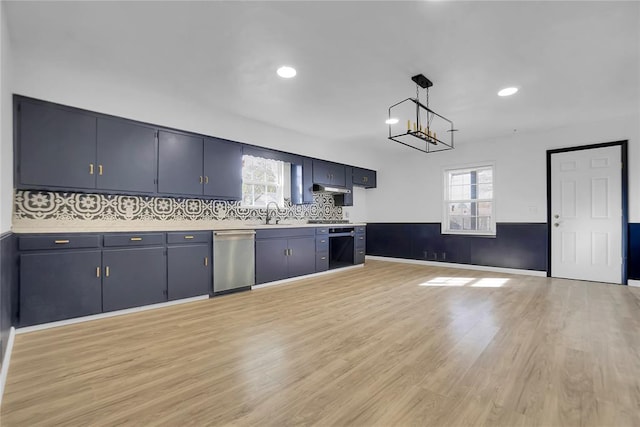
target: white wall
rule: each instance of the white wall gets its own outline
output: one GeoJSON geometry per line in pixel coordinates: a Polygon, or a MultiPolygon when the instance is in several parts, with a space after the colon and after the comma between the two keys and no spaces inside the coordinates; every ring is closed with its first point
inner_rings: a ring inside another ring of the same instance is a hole
{"type": "Polygon", "coordinates": [[[0,3],[0,233],[6,232],[10,229],[13,203],[13,139],[12,135],[13,131],[12,114],[12,93],[10,85],[11,71],[11,55],[5,11],[5,2],[0,3]]]}
{"type": "Polygon", "coordinates": [[[446,167],[489,161],[495,163],[496,222],[546,222],[546,150],[557,148],[623,140],[629,140],[629,206],[630,222],[640,222],[640,112],[634,112],[628,116],[617,119],[527,134],[515,133],[509,137],[493,141],[481,141],[464,145],[447,152],[423,154],[397,144],[397,155],[392,161],[388,153],[374,165],[378,170],[378,188],[367,194],[367,222],[440,222],[442,215],[442,170],[446,167]]]}

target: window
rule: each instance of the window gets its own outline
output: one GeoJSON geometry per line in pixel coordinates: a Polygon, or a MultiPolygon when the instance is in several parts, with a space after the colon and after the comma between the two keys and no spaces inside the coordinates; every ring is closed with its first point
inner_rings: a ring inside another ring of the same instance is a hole
{"type": "Polygon", "coordinates": [[[244,155],[243,157],[242,178],[243,182],[242,187],[243,196],[242,201],[242,206],[255,207],[264,207],[270,202],[276,202],[280,207],[284,207],[284,202],[285,194],[289,194],[290,190],[290,164],[282,161],[244,155]]]}
{"type": "Polygon", "coordinates": [[[484,165],[459,169],[449,169],[444,171],[444,213],[442,227],[442,232],[452,234],[466,234],[495,235],[495,223],[494,178],[494,165],[484,165]]]}

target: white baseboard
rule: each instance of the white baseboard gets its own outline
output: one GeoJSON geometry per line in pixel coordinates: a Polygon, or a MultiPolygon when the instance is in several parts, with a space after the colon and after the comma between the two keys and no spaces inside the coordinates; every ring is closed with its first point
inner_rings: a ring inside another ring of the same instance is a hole
{"type": "Polygon", "coordinates": [[[629,286],[636,287],[640,287],[640,280],[633,280],[629,279],[627,282],[628,287],[629,286]]]}
{"type": "Polygon", "coordinates": [[[431,261],[407,259],[387,257],[375,256],[367,255],[365,259],[384,261],[431,266],[450,268],[495,272],[512,274],[527,275],[542,277],[546,277],[547,273],[546,271],[527,270],[485,266],[452,263],[431,261]]]}
{"type": "Polygon", "coordinates": [[[1,404],[3,395],[8,374],[14,339],[16,332],[15,327],[10,328],[9,338],[7,342],[7,345],[2,363],[2,367],[0,371],[0,406],[1,404]]]}
{"type": "Polygon", "coordinates": [[[280,280],[252,286],[252,289],[258,289],[271,286],[285,284],[300,280],[332,274],[336,273],[364,267],[364,264],[357,265],[344,267],[306,275],[280,280]]]}
{"type": "Polygon", "coordinates": [[[97,314],[59,321],[20,328],[16,330],[16,334],[21,334],[58,327],[95,320],[123,315],[176,305],[191,302],[208,299],[209,295],[202,295],[204,296],[199,296],[144,306],[104,313],[97,314]]]}

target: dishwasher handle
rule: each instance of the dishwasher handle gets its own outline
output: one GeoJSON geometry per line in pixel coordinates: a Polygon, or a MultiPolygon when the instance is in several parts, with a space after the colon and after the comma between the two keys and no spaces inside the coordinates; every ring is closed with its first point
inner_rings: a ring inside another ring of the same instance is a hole
{"type": "Polygon", "coordinates": [[[214,236],[226,237],[237,236],[253,236],[257,233],[253,230],[230,230],[226,231],[214,231],[214,236]]]}

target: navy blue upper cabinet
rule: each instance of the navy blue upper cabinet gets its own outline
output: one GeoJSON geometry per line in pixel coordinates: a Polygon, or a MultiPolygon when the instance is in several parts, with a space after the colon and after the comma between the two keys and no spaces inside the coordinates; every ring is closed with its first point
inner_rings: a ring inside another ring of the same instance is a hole
{"type": "Polygon", "coordinates": [[[159,131],[158,192],[177,195],[202,195],[204,182],[204,178],[202,170],[203,148],[203,138],[164,131],[159,131]]]}
{"type": "Polygon", "coordinates": [[[214,138],[205,138],[204,143],[204,195],[226,199],[237,200],[242,200],[242,145],[235,143],[221,140],[214,138]]]}
{"type": "Polygon", "coordinates": [[[313,180],[314,184],[329,185],[344,187],[346,186],[345,171],[345,165],[326,161],[314,159],[313,162],[313,180]]]}
{"type": "Polygon", "coordinates": [[[355,167],[353,167],[352,181],[354,185],[362,186],[366,188],[376,188],[376,171],[372,170],[355,167]]]}
{"type": "Polygon", "coordinates": [[[16,183],[18,187],[52,187],[90,189],[95,188],[97,171],[96,156],[96,117],[81,112],[43,103],[20,100],[17,103],[17,139],[18,171],[16,183]]]}
{"type": "Polygon", "coordinates": [[[97,188],[107,190],[155,193],[156,189],[156,129],[140,125],[128,121],[98,118],[97,129],[97,188]]]}

